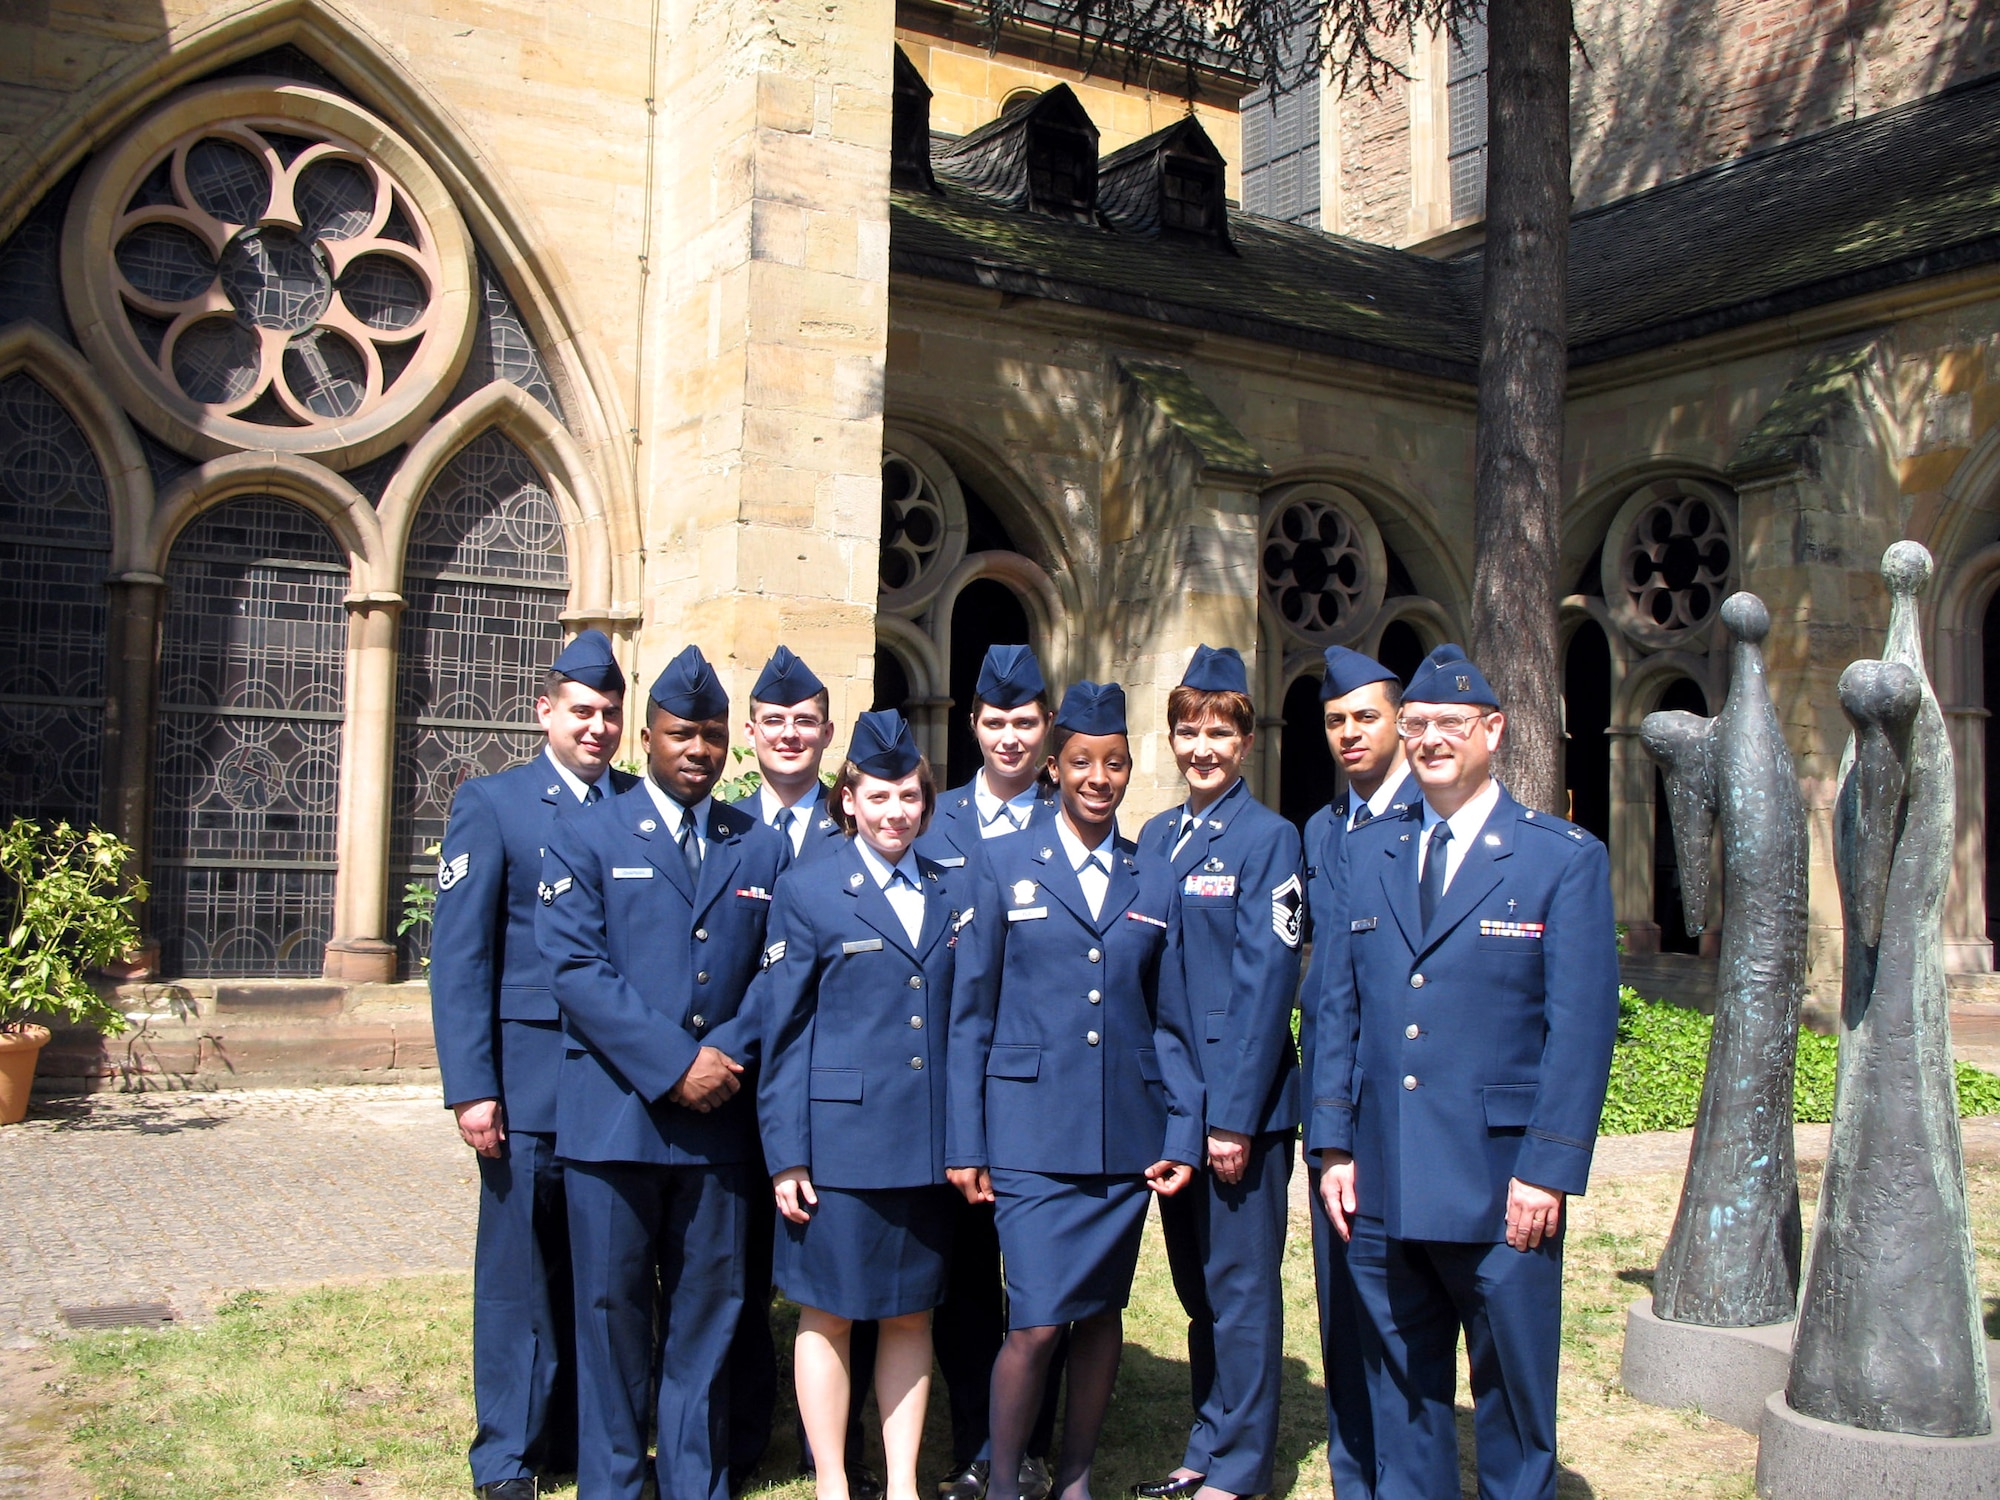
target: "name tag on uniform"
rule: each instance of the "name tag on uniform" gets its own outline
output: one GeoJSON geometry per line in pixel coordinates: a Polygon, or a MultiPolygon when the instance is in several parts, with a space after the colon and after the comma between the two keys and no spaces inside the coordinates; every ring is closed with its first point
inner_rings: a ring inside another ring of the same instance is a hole
{"type": "Polygon", "coordinates": [[[1485,937],[1539,940],[1544,936],[1545,924],[1536,922],[1515,922],[1483,919],[1480,923],[1480,936],[1485,937]]]}
{"type": "Polygon", "coordinates": [[[1022,908],[1009,908],[1006,913],[1007,920],[1011,923],[1025,920],[1042,919],[1047,918],[1047,908],[1043,906],[1022,908]]]}
{"type": "Polygon", "coordinates": [[[934,862],[943,868],[959,868],[965,866],[966,860],[964,855],[937,858],[934,862]]]}
{"type": "Polygon", "coordinates": [[[652,865],[635,867],[614,867],[612,873],[613,879],[652,879],[655,873],[652,865]]]}
{"type": "Polygon", "coordinates": [[[1379,918],[1371,916],[1363,918],[1355,919],[1350,922],[1350,931],[1355,933],[1376,930],[1379,918]]]}
{"type": "Polygon", "coordinates": [[[842,947],[842,955],[848,955],[883,950],[884,944],[880,937],[871,939],[843,942],[842,947]]]}
{"type": "Polygon", "coordinates": [[[1237,889],[1237,881],[1235,875],[1219,875],[1195,873],[1184,878],[1183,895],[1198,897],[1234,897],[1237,889]]]}

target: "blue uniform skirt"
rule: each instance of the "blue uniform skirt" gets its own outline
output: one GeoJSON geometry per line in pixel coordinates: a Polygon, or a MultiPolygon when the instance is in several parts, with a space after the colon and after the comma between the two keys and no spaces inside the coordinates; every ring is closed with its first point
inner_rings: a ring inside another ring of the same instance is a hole
{"type": "Polygon", "coordinates": [[[806,1225],[777,1216],[774,1246],[774,1282],[792,1302],[852,1320],[891,1318],[931,1309],[943,1301],[955,1189],[942,1185],[895,1189],[852,1190],[813,1185],[818,1201],[806,1225]]]}
{"type": "Polygon", "coordinates": [[[1130,1299],[1150,1192],[1142,1177],[1119,1175],[1057,1175],[992,1167],[997,1227],[1005,1266],[1010,1329],[1061,1325],[1125,1307],[1130,1299]]]}

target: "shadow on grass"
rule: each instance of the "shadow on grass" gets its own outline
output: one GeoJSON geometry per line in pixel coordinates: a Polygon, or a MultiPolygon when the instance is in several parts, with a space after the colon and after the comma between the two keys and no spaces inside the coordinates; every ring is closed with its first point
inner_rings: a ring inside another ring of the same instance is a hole
{"type": "Polygon", "coordinates": [[[1656,1271],[1653,1267],[1624,1268],[1615,1273],[1619,1281],[1643,1287],[1650,1291],[1654,1290],[1656,1271]]]}

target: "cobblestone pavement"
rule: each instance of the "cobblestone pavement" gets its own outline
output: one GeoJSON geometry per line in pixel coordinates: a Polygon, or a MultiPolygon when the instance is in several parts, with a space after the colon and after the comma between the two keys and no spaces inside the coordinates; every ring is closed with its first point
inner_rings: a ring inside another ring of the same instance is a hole
{"type": "Polygon", "coordinates": [[[469,1268],[477,1203],[474,1156],[461,1142],[433,1084],[181,1094],[100,1095],[78,1100],[38,1101],[29,1120],[0,1134],[0,1346],[20,1347],[61,1327],[62,1306],[164,1300],[182,1317],[197,1316],[236,1289],[469,1268]]]}

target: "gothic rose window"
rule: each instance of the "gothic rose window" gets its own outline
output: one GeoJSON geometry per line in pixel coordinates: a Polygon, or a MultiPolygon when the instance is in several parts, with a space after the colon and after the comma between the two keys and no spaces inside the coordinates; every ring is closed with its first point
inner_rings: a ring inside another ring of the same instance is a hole
{"type": "Polygon", "coordinates": [[[1613,544],[1607,550],[1606,594],[1626,631],[1653,644],[1680,642],[1711,625],[1730,589],[1735,559],[1730,496],[1721,487],[1690,479],[1674,479],[1646,485],[1629,497],[1612,527],[1613,544]]]}
{"type": "Polygon", "coordinates": [[[1308,641],[1325,644],[1349,632],[1369,600],[1371,581],[1375,602],[1379,602],[1382,582],[1371,577],[1368,541],[1361,528],[1342,507],[1320,493],[1305,493],[1288,498],[1268,517],[1262,538],[1261,579],[1265,600],[1291,629],[1308,641]]]}

